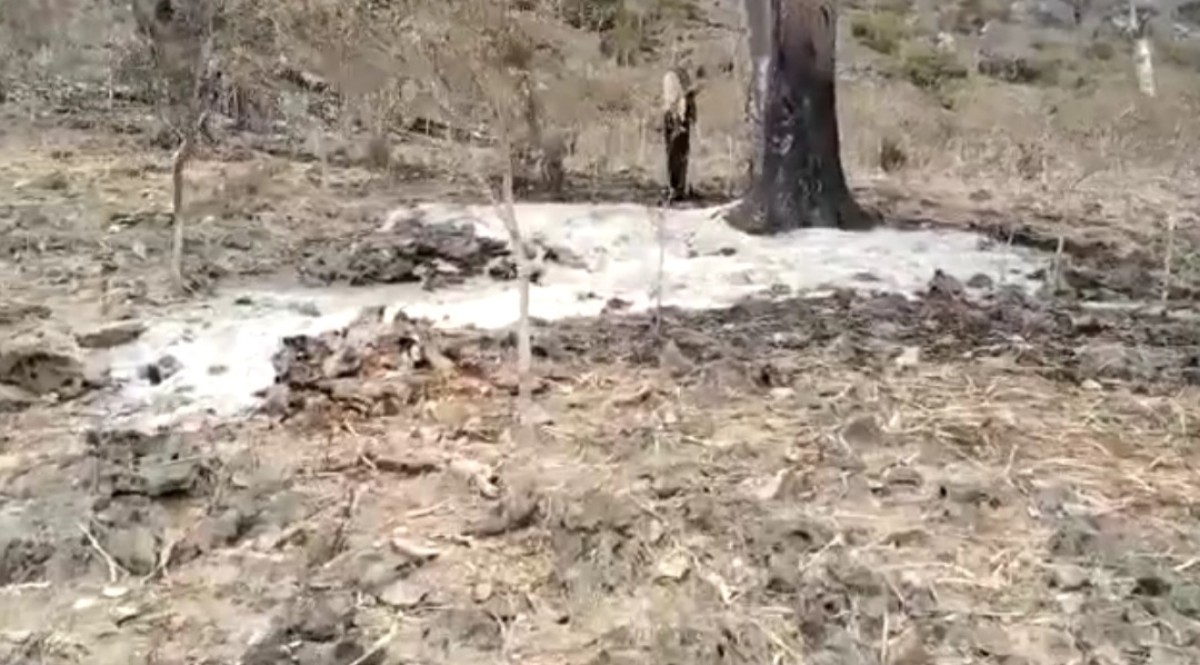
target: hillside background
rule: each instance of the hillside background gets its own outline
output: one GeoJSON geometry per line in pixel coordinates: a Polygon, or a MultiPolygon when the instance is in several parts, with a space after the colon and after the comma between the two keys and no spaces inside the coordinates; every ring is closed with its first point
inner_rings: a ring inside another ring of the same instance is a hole
{"type": "MultiPolygon", "coordinates": [[[[472,0],[455,0],[439,5],[401,1],[223,0],[228,21],[219,29],[212,62],[222,81],[213,102],[214,134],[188,172],[190,210],[201,221],[189,250],[205,274],[269,272],[296,255],[295,236],[318,237],[335,225],[378,224],[388,207],[416,199],[480,199],[472,172],[495,173],[497,149],[472,72],[516,62],[532,76],[542,131],[568,137],[566,199],[658,201],[665,178],[657,109],[662,72],[674,63],[706,69],[691,176],[708,203],[738,195],[750,140],[744,118],[747,67],[740,4],[732,0],[515,0],[504,8],[472,0]],[[270,238],[254,257],[242,257],[230,235],[270,238]],[[213,242],[234,243],[235,252],[215,251],[213,242]]],[[[843,3],[839,28],[839,108],[847,173],[865,201],[895,218],[1004,227],[1010,237],[1029,228],[1075,243],[1119,240],[1125,249],[1161,257],[1168,227],[1189,247],[1196,235],[1194,184],[1200,150],[1200,2],[1149,3],[1159,95],[1145,100],[1135,84],[1125,2],[963,0],[940,3],[859,0],[843,3]]],[[[4,170],[14,185],[34,184],[39,206],[62,206],[73,230],[62,232],[74,244],[117,219],[152,219],[169,211],[169,154],[179,141],[162,120],[162,87],[128,3],[73,0],[7,0],[0,18],[1,137],[12,156],[4,170]],[[89,184],[67,196],[53,186],[62,178],[89,184]]],[[[160,227],[147,227],[138,259],[166,251],[160,227]]],[[[1181,272],[1192,269],[1187,252],[1177,252],[1181,272]]]]}
{"type": "MultiPolygon", "coordinates": [[[[1128,8],[1122,0],[1092,2],[971,0],[933,4],[932,12],[906,0],[843,2],[839,54],[841,109],[848,161],[856,176],[869,177],[883,168],[945,174],[956,179],[1072,180],[1103,170],[1177,164],[1186,171],[1198,129],[1193,122],[1200,65],[1200,2],[1151,2],[1160,94],[1153,104],[1138,103],[1127,39],[1120,33],[1128,8]],[[952,40],[942,52],[932,47],[939,32],[952,40]]],[[[570,167],[575,176],[622,174],[645,180],[660,178],[656,99],[663,67],[684,61],[712,73],[701,100],[697,174],[712,190],[732,189],[745,147],[742,117],[746,70],[739,5],[735,0],[516,0],[514,41],[529,48],[545,108],[545,123],[577,137],[570,167]]],[[[228,1],[229,24],[222,32],[217,55],[230,95],[223,110],[237,117],[239,127],[278,141],[286,138],[300,154],[315,152],[322,137],[327,152],[356,152],[356,129],[382,125],[394,150],[404,154],[408,124],[417,118],[448,121],[426,94],[429,72],[403,56],[424,38],[460,39],[490,17],[460,0],[433,11],[400,2],[228,1]]],[[[4,98],[34,114],[64,113],[73,106],[104,107],[111,92],[125,109],[128,102],[151,102],[153,77],[126,3],[73,0],[10,0],[0,16],[4,98]]]]}

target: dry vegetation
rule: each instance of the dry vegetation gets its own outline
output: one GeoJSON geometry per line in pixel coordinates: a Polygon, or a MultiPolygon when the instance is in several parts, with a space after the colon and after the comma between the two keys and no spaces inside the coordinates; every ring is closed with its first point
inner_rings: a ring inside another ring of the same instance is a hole
{"type": "Polygon", "coordinates": [[[513,379],[510,335],[430,330],[425,323],[368,312],[345,333],[289,341],[261,416],[150,436],[115,431],[100,409],[104,382],[54,349],[102,346],[181,299],[168,285],[172,214],[172,154],[191,121],[171,116],[170,86],[204,73],[210,136],[199,135],[185,175],[183,269],[191,299],[220,283],[302,277],[353,285],[414,280],[438,288],[437,260],[465,274],[532,272],[524,256],[475,240],[441,253],[441,240],[378,230],[396,204],[422,200],[550,199],[659,201],[664,174],[656,113],[662,68],[677,61],[707,68],[691,174],[710,203],[737,193],[748,148],[742,102],[748,76],[736,4],[706,0],[515,0],[511,3],[305,0],[212,0],[212,69],[165,73],[124,2],[3,0],[0,10],[0,555],[0,663],[571,663],[1132,664],[1200,661],[1200,538],[1196,534],[1200,356],[1198,196],[1200,73],[1194,43],[1157,33],[1158,98],[1139,96],[1127,40],[1112,30],[979,29],[1016,18],[1004,2],[851,2],[841,21],[839,99],[846,166],[859,197],[897,222],[980,228],[1002,241],[1060,251],[1046,298],[1026,298],[996,286],[982,302],[967,301],[956,281],[938,275],[918,301],[840,293],[828,299],[754,302],[725,310],[531,324],[535,375],[513,379]],[[512,398],[528,391],[537,441],[513,441],[512,398]]]}

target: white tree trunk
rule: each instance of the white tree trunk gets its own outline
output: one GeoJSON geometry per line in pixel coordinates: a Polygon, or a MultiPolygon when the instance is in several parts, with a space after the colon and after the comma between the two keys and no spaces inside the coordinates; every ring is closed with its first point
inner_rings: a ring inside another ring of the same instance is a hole
{"type": "MultiPolygon", "coordinates": [[[[758,135],[761,131],[761,125],[768,84],[772,33],[771,24],[771,0],[743,0],[744,17],[748,31],[749,50],[751,62],[751,77],[747,113],[751,131],[754,137],[752,145],[759,146],[758,135]]],[[[761,155],[759,148],[755,147],[751,162],[751,181],[760,168],[761,155]]]]}
{"type": "Polygon", "coordinates": [[[1139,89],[1143,95],[1152,98],[1156,96],[1156,90],[1152,52],[1148,32],[1149,27],[1138,14],[1135,0],[1129,0],[1129,28],[1134,39],[1134,65],[1139,89]]]}
{"type": "Polygon", "coordinates": [[[183,266],[184,225],[185,227],[183,190],[185,185],[184,177],[187,164],[193,150],[194,140],[189,127],[184,131],[189,131],[184,137],[172,160],[172,195],[173,237],[171,247],[171,272],[174,286],[177,293],[182,294],[186,292],[186,281],[184,277],[183,266]]]}
{"type": "Polygon", "coordinates": [[[1140,91],[1147,97],[1156,97],[1156,88],[1152,52],[1149,39],[1143,36],[1138,38],[1135,42],[1134,57],[1136,74],[1140,91]]]}
{"type": "MultiPolygon", "coordinates": [[[[515,211],[513,160],[511,136],[507,127],[502,127],[500,135],[504,167],[502,174],[501,196],[498,202],[493,197],[493,203],[508,233],[517,267],[519,298],[517,337],[518,420],[522,428],[532,428],[532,335],[529,317],[530,289],[533,269],[532,262],[527,253],[521,229],[515,211]]],[[[484,178],[480,177],[480,182],[491,197],[491,189],[484,178]]]]}

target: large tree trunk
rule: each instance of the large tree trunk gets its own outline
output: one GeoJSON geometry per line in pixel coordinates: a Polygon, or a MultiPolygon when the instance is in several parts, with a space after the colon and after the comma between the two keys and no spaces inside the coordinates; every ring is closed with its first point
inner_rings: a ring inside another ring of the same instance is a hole
{"type": "Polygon", "coordinates": [[[835,68],[836,14],[833,0],[770,0],[773,34],[761,140],[762,165],[748,196],[728,220],[736,227],[752,233],[772,233],[807,227],[857,229],[869,227],[873,221],[852,198],[841,164],[835,90],[835,68]]]}

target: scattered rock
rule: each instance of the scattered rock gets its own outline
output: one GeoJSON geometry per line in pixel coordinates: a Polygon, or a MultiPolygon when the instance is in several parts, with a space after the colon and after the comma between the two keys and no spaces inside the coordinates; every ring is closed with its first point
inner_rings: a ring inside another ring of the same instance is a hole
{"type": "Polygon", "coordinates": [[[143,615],[148,609],[142,605],[117,605],[111,609],[109,613],[115,624],[119,627],[131,620],[143,615]]]}
{"type": "Polygon", "coordinates": [[[400,609],[412,609],[422,604],[429,595],[429,590],[423,586],[406,580],[397,580],[384,588],[378,595],[379,600],[389,606],[400,609]]]}
{"type": "MultiPolygon", "coordinates": [[[[757,501],[770,501],[779,497],[793,473],[791,469],[786,468],[766,477],[752,477],[743,481],[744,495],[757,501]]],[[[653,488],[658,498],[668,498],[683,491],[685,487],[682,479],[677,479],[678,486],[673,487],[656,483],[653,488]]]]}
{"type": "Polygon", "coordinates": [[[131,430],[91,430],[85,436],[90,455],[101,461],[95,477],[95,491],[102,496],[136,495],[153,498],[204,493],[212,480],[214,470],[208,457],[196,450],[180,436],[169,432],[161,432],[151,435],[131,430]]]}
{"type": "Polygon", "coordinates": [[[1138,596],[1156,597],[1165,595],[1171,591],[1171,585],[1168,581],[1161,577],[1156,575],[1144,575],[1137,578],[1131,593],[1138,596]]]}
{"type": "Polygon", "coordinates": [[[472,598],[477,603],[484,603],[491,599],[494,593],[494,587],[489,581],[483,581],[474,585],[472,589],[472,598]]]}
{"type": "Polygon", "coordinates": [[[1169,594],[1169,600],[1173,609],[1183,615],[1194,620],[1200,619],[1200,584],[1188,583],[1176,585],[1172,587],[1169,594]]]}
{"type": "Polygon", "coordinates": [[[60,191],[65,190],[69,187],[70,183],[69,179],[62,171],[54,170],[35,179],[30,183],[35,187],[52,191],[60,191]]]}
{"type": "Polygon", "coordinates": [[[674,340],[668,340],[664,345],[659,356],[659,365],[673,376],[679,377],[685,375],[691,371],[695,365],[680,349],[674,340]]]}
{"type": "Polygon", "coordinates": [[[516,487],[510,488],[500,503],[495,506],[489,515],[468,531],[469,535],[480,537],[493,537],[527,528],[532,525],[540,511],[540,498],[533,484],[526,483],[516,487]]]}
{"type": "Polygon", "coordinates": [[[10,520],[4,520],[0,525],[6,529],[0,533],[0,585],[26,582],[43,578],[51,558],[55,555],[55,546],[43,538],[33,537],[27,524],[12,524],[10,520]]]}
{"type": "Polygon", "coordinates": [[[160,538],[153,528],[147,525],[137,524],[130,524],[108,530],[100,537],[106,550],[116,562],[131,574],[142,576],[148,575],[154,570],[161,547],[160,538]]]}
{"type": "Polygon", "coordinates": [[[939,495],[944,499],[959,504],[974,506],[986,506],[997,509],[1002,503],[1001,498],[988,487],[966,480],[955,481],[943,483],[939,488],[939,495]]]}
{"type": "Polygon", "coordinates": [[[996,626],[983,624],[968,630],[969,634],[966,639],[976,653],[983,657],[1004,661],[1016,654],[1010,637],[1007,631],[996,626]]]}
{"type": "Polygon", "coordinates": [[[490,467],[474,460],[460,458],[452,461],[447,467],[450,472],[469,483],[471,487],[477,491],[486,498],[491,499],[499,498],[501,491],[494,481],[495,473],[490,467]]]}
{"type": "Polygon", "coordinates": [[[1063,565],[1052,568],[1050,572],[1049,583],[1050,587],[1062,591],[1078,591],[1090,585],[1090,578],[1086,570],[1077,566],[1063,565]]]}
{"type": "Polygon", "coordinates": [[[601,314],[609,314],[621,312],[627,310],[633,303],[618,297],[613,297],[607,300],[602,310],[601,314]]]}
{"type": "Polygon", "coordinates": [[[902,349],[899,355],[896,356],[894,362],[897,367],[902,369],[915,367],[920,364],[920,347],[916,346],[907,346],[902,349]]]}
{"type": "Polygon", "coordinates": [[[424,322],[413,321],[400,312],[390,320],[385,320],[384,307],[366,308],[349,326],[314,336],[300,335],[283,338],[281,349],[271,358],[276,372],[275,386],[266,393],[271,409],[287,417],[303,411],[350,413],[365,415],[395,413],[403,405],[411,401],[425,382],[424,376],[454,372],[455,365],[438,348],[439,334],[424,322]]]}
{"type": "Polygon", "coordinates": [[[130,343],[138,339],[145,332],[146,327],[143,323],[136,321],[128,321],[109,325],[92,331],[76,334],[76,341],[80,347],[88,349],[105,349],[130,343]]]}
{"type": "Polygon", "coordinates": [[[1055,62],[1041,54],[1034,46],[1029,32],[1017,26],[995,22],[990,25],[977,59],[977,71],[982,75],[1011,83],[1024,84],[1056,81],[1059,72],[1055,62]]]}
{"type": "Polygon", "coordinates": [[[235,543],[248,527],[251,516],[244,513],[231,506],[215,515],[207,516],[191,529],[175,547],[172,561],[187,561],[209,552],[235,543]]]}
{"type": "Polygon", "coordinates": [[[126,596],[130,591],[128,587],[118,586],[107,586],[102,589],[101,595],[110,599],[118,599],[126,596]]]}
{"type": "Polygon", "coordinates": [[[505,642],[500,622],[489,612],[482,608],[472,607],[469,608],[452,608],[440,613],[434,622],[440,635],[433,637],[435,645],[441,640],[448,648],[462,649],[463,647],[484,652],[498,652],[505,642]]]}
{"type": "Polygon", "coordinates": [[[321,316],[321,312],[318,306],[312,302],[304,301],[306,302],[294,303],[289,303],[288,308],[304,316],[315,318],[321,316]]]}
{"type": "Polygon", "coordinates": [[[889,487],[920,487],[923,482],[923,478],[919,471],[909,466],[894,466],[887,469],[882,475],[881,481],[889,487]]]}
{"type": "Polygon", "coordinates": [[[918,547],[926,545],[931,539],[930,534],[926,531],[922,529],[905,529],[890,533],[885,537],[884,542],[897,548],[918,547]]]}
{"type": "Polygon", "coordinates": [[[599,489],[588,489],[580,496],[575,498],[570,502],[560,520],[563,528],[569,531],[595,533],[607,530],[622,532],[628,531],[634,524],[639,509],[627,497],[620,497],[599,489]]]}
{"type": "Polygon", "coordinates": [[[91,387],[76,345],[73,340],[64,335],[46,329],[21,333],[0,344],[0,382],[14,385],[38,396],[54,393],[65,400],[77,397],[91,387]]]}
{"type": "Polygon", "coordinates": [[[276,384],[255,395],[262,400],[259,411],[265,415],[277,418],[285,418],[304,404],[301,400],[293,401],[291,391],[287,385],[276,384]]]}
{"type": "Polygon", "coordinates": [[[387,652],[381,649],[370,653],[362,645],[362,637],[358,629],[354,627],[356,611],[352,603],[339,595],[321,596],[298,600],[287,616],[277,619],[269,633],[254,641],[238,661],[244,665],[282,665],[286,663],[300,665],[381,665],[387,652]]]}
{"type": "Polygon", "coordinates": [[[939,269],[937,269],[928,286],[928,295],[932,297],[939,297],[951,299],[958,299],[962,297],[964,293],[964,288],[961,282],[957,279],[939,269]]]}
{"type": "Polygon", "coordinates": [[[9,301],[0,302],[0,326],[6,326],[15,325],[33,319],[41,320],[48,319],[51,314],[50,308],[43,305],[39,305],[9,301]]]}
{"type": "Polygon", "coordinates": [[[655,569],[655,579],[662,580],[677,581],[681,580],[687,575],[691,568],[690,558],[686,552],[675,552],[668,555],[659,561],[655,569]]]}
{"type": "Polygon", "coordinates": [[[166,354],[154,362],[139,368],[138,376],[147,381],[152,385],[159,385],[173,376],[183,368],[182,364],[177,358],[170,354],[166,354]]]}
{"type": "Polygon", "coordinates": [[[984,289],[989,290],[994,287],[994,281],[990,276],[983,273],[976,273],[967,281],[966,285],[971,288],[978,289],[984,289]]]}
{"type": "Polygon", "coordinates": [[[929,665],[933,664],[933,659],[925,647],[921,630],[911,626],[889,644],[887,665],[929,665]]]}
{"type": "Polygon", "coordinates": [[[19,387],[5,384],[0,384],[0,414],[9,413],[14,413],[25,410],[38,402],[37,397],[31,393],[19,387]]]}
{"type": "Polygon", "coordinates": [[[875,417],[871,415],[865,415],[853,419],[841,428],[839,436],[843,444],[853,450],[860,451],[881,446],[884,441],[884,434],[875,417]]]}
{"type": "Polygon", "coordinates": [[[1182,349],[1161,347],[1133,346],[1120,342],[1087,342],[1076,349],[1075,354],[1081,378],[1130,380],[1150,382],[1162,377],[1182,374],[1188,359],[1182,349]]]}
{"type": "Polygon", "coordinates": [[[1096,525],[1089,520],[1079,519],[1069,519],[1064,521],[1049,539],[1048,548],[1050,552],[1056,556],[1072,558],[1082,558],[1097,554],[1102,546],[1103,537],[1096,525]]]}
{"type": "Polygon", "coordinates": [[[359,642],[351,639],[346,639],[332,643],[322,643],[304,642],[296,647],[288,660],[283,662],[292,662],[298,665],[381,665],[385,656],[385,652],[379,651],[369,655],[359,642]]]}
{"type": "Polygon", "coordinates": [[[316,582],[321,587],[338,588],[349,583],[364,593],[378,597],[396,581],[405,579],[417,569],[427,562],[415,560],[409,557],[397,554],[384,547],[375,547],[337,556],[321,571],[320,580],[316,582]]]}

